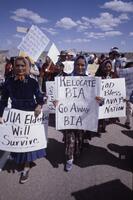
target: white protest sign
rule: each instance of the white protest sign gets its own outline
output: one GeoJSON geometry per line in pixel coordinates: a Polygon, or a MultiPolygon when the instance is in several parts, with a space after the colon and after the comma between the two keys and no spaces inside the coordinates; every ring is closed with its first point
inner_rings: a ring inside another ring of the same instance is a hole
{"type": "Polygon", "coordinates": [[[62,62],[64,66],[63,71],[68,74],[72,73],[74,69],[74,61],[66,61],[62,62]]]}
{"type": "Polygon", "coordinates": [[[92,64],[88,64],[87,69],[87,74],[89,75],[93,75],[94,76],[99,66],[99,65],[94,63],[92,64]]]}
{"type": "Polygon", "coordinates": [[[46,138],[47,133],[46,133],[48,125],[48,114],[46,110],[46,112],[42,112],[36,119],[34,116],[34,112],[24,111],[13,109],[7,109],[9,110],[5,110],[3,117],[5,119],[5,123],[1,124],[0,125],[0,131],[1,129],[0,138],[0,149],[5,151],[14,152],[28,152],[37,150],[42,149],[47,147],[47,136],[46,138]]]}
{"type": "Polygon", "coordinates": [[[104,98],[104,105],[100,106],[99,109],[99,119],[110,118],[119,117],[123,117],[125,116],[125,112],[126,104],[123,100],[124,100],[126,96],[125,83],[125,79],[123,78],[119,78],[115,79],[105,79],[101,81],[101,87],[100,96],[104,98]]]}
{"type": "Polygon", "coordinates": [[[17,32],[26,33],[28,32],[29,28],[23,27],[17,27],[17,32]]]}
{"type": "Polygon", "coordinates": [[[47,55],[48,56],[50,57],[54,64],[56,64],[56,62],[57,62],[59,57],[58,57],[60,53],[58,49],[57,48],[54,43],[51,45],[51,46],[47,55]]]}
{"type": "Polygon", "coordinates": [[[128,100],[133,90],[133,67],[130,68],[120,69],[119,70],[119,77],[124,78],[125,78],[126,86],[126,98],[127,96],[128,100]]]}
{"type": "Polygon", "coordinates": [[[36,26],[32,25],[30,29],[26,35],[22,40],[18,47],[18,49],[24,52],[35,61],[37,61],[37,60],[41,54],[45,49],[49,42],[49,40],[47,36],[36,26]]]}
{"type": "Polygon", "coordinates": [[[3,62],[4,63],[0,63],[0,83],[4,82],[5,78],[5,63],[3,62]]]}
{"type": "Polygon", "coordinates": [[[55,102],[55,81],[46,81],[46,94],[48,98],[47,99],[47,103],[49,111],[49,113],[55,113],[55,107],[53,103],[54,100],[55,102]]]}
{"type": "Polygon", "coordinates": [[[47,104],[43,104],[42,111],[42,113],[44,117],[43,123],[44,125],[44,129],[46,137],[47,140],[48,136],[48,130],[49,116],[49,110],[47,104]]]}
{"type": "Polygon", "coordinates": [[[56,77],[55,79],[56,91],[56,96],[58,103],[57,107],[56,108],[56,128],[57,130],[70,129],[77,129],[84,130],[97,131],[98,119],[98,109],[99,105],[95,99],[98,93],[98,89],[100,78],[96,77],[78,76],[73,77],[69,76],[64,76],[66,77],[56,77]]]}

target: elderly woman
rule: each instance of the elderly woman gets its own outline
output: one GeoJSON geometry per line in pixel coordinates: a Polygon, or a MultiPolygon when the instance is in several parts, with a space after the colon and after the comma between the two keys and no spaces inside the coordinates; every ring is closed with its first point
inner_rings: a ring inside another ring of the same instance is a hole
{"type": "MultiPolygon", "coordinates": [[[[66,163],[65,168],[66,171],[70,171],[72,169],[72,165],[74,160],[74,158],[79,157],[83,148],[84,140],[87,139],[87,134],[89,137],[89,131],[74,129],[68,129],[63,131],[64,136],[65,148],[66,163]]],[[[85,57],[81,55],[82,56],[78,56],[74,63],[74,72],[71,74],[74,76],[86,76],[87,63],[85,57]]],[[[96,100],[100,100],[100,98],[98,97],[96,97],[96,100]]]]}
{"type": "MultiPolygon", "coordinates": [[[[99,76],[103,79],[107,79],[118,78],[118,74],[117,76],[116,72],[112,71],[112,61],[108,58],[106,58],[99,66],[99,67],[95,75],[98,76],[99,76]]],[[[106,121],[108,120],[102,119],[100,119],[99,122],[99,133],[102,132],[106,132],[106,121]]],[[[110,122],[114,122],[119,121],[119,118],[115,118],[113,119],[109,119],[108,121],[110,122]]]]}
{"type": "Polygon", "coordinates": [[[42,92],[46,93],[46,82],[49,81],[54,81],[54,77],[58,75],[60,72],[60,68],[58,66],[54,65],[54,64],[50,58],[50,57],[47,56],[46,58],[46,62],[42,65],[42,67],[40,71],[41,82],[42,82],[41,86],[42,92]]]}
{"type": "MultiPolygon", "coordinates": [[[[65,169],[66,171],[70,171],[72,169],[73,159],[74,161],[74,156],[77,157],[79,156],[82,150],[83,142],[83,137],[84,131],[82,130],[65,130],[63,131],[64,135],[65,148],[66,164],[65,169]]],[[[83,56],[79,56],[75,61],[74,66],[74,70],[73,75],[76,76],[85,76],[86,70],[86,66],[87,66],[85,58],[83,56]]]]}
{"type": "MultiPolygon", "coordinates": [[[[2,96],[0,102],[0,123],[3,123],[2,114],[3,116],[4,109],[7,105],[9,96],[11,100],[11,104],[12,108],[21,110],[26,111],[34,111],[36,117],[40,114],[42,105],[43,105],[43,97],[39,90],[39,87],[37,81],[28,75],[30,70],[29,63],[27,59],[23,57],[17,57],[15,61],[13,70],[14,72],[14,76],[6,80],[2,93],[2,96]]],[[[20,183],[25,183],[27,180],[31,162],[39,158],[44,157],[46,153],[44,149],[37,150],[37,151],[22,153],[11,153],[11,155],[14,160],[18,164],[22,164],[24,169],[21,174],[20,181],[20,183]]]]}

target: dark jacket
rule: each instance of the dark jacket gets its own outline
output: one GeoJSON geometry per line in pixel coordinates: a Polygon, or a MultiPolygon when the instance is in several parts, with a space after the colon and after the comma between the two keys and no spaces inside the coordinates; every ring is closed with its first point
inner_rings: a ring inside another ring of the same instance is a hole
{"type": "Polygon", "coordinates": [[[37,104],[43,105],[43,96],[40,92],[39,90],[39,86],[36,80],[33,79],[28,76],[22,81],[18,80],[17,79],[16,81],[14,77],[9,78],[5,83],[2,91],[0,103],[0,117],[2,117],[4,109],[7,106],[9,97],[10,97],[11,101],[11,104],[12,108],[13,108],[26,111],[34,111],[35,108],[37,104]]]}

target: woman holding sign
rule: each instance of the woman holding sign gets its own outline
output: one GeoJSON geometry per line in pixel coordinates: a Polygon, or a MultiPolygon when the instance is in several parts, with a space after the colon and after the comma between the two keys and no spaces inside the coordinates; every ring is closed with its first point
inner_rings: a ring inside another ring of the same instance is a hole
{"type": "MultiPolygon", "coordinates": [[[[10,96],[12,108],[25,111],[34,111],[35,117],[37,117],[41,112],[41,108],[43,104],[43,97],[39,90],[39,86],[36,80],[33,79],[28,75],[30,70],[29,63],[27,59],[23,57],[18,57],[15,59],[14,70],[14,76],[6,80],[2,93],[2,96],[0,102],[0,123],[4,122],[3,118],[2,118],[4,110],[7,105],[10,96]]],[[[20,183],[24,183],[28,180],[28,176],[31,162],[39,158],[43,158],[46,154],[44,149],[43,149],[35,151],[22,153],[11,153],[11,155],[14,160],[17,164],[22,164],[23,166],[23,170],[21,174],[20,181],[20,183]]]]}
{"type": "MultiPolygon", "coordinates": [[[[105,58],[107,59],[104,59],[102,63],[100,63],[99,67],[95,75],[98,76],[99,76],[103,79],[107,79],[118,78],[118,74],[117,76],[116,72],[112,71],[112,63],[110,59],[109,58],[105,58]]],[[[107,131],[105,130],[106,128],[107,121],[109,121],[109,122],[112,121],[112,122],[115,121],[119,121],[119,119],[118,118],[114,118],[114,120],[112,120],[110,119],[110,121],[109,120],[109,119],[101,119],[99,121],[99,128],[98,132],[100,133],[103,132],[103,133],[107,131]]]]}
{"type": "Polygon", "coordinates": [[[60,71],[60,68],[58,66],[54,65],[54,64],[50,58],[50,57],[47,56],[46,58],[46,62],[42,65],[42,67],[40,71],[41,82],[42,82],[41,86],[42,92],[46,93],[46,81],[54,81],[54,77],[58,75],[60,71]]]}
{"type": "MultiPolygon", "coordinates": [[[[70,171],[72,169],[72,165],[74,160],[74,157],[79,157],[80,153],[81,154],[83,143],[84,130],[75,130],[69,129],[71,130],[65,130],[63,131],[64,135],[65,149],[66,162],[65,169],[66,171],[70,171]]],[[[86,76],[86,72],[87,64],[85,59],[84,56],[79,56],[75,61],[74,66],[74,70],[73,75],[76,76],[86,76]]]]}
{"type": "MultiPolygon", "coordinates": [[[[64,136],[65,148],[66,163],[65,168],[66,171],[70,171],[72,168],[73,163],[74,159],[74,158],[79,157],[82,151],[83,147],[83,145],[86,139],[88,141],[90,134],[90,132],[88,131],[76,129],[68,129],[63,131],[64,136]]],[[[86,59],[81,55],[75,60],[74,65],[74,70],[72,74],[74,76],[86,76],[86,72],[87,66],[86,59]]],[[[96,100],[101,100],[100,97],[96,97],[96,100]]]]}

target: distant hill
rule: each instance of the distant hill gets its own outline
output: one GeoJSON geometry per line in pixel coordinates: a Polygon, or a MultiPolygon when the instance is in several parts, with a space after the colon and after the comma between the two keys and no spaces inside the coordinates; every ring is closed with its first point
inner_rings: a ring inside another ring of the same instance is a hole
{"type": "MultiPolygon", "coordinates": [[[[7,56],[8,58],[9,54],[9,50],[0,50],[0,62],[2,62],[3,58],[7,56]]],[[[133,52],[122,52],[120,53],[124,53],[126,58],[129,60],[133,60],[133,52]]],[[[103,54],[108,55],[108,53],[107,52],[87,52],[81,51],[84,53],[90,55],[88,54],[92,54],[95,53],[98,57],[103,53],[103,54]]],[[[47,54],[47,52],[43,52],[40,57],[43,61],[44,61],[47,54]]],[[[15,54],[14,56],[16,56],[15,54]]]]}
{"type": "MultiPolygon", "coordinates": [[[[126,55],[124,56],[129,60],[133,60],[133,52],[120,52],[121,55],[121,53],[126,55]]],[[[92,54],[95,53],[98,57],[102,54],[106,54],[104,55],[108,56],[108,53],[106,52],[87,52],[88,54],[92,54]]]]}
{"type": "MultiPolygon", "coordinates": [[[[89,54],[87,55],[92,54],[94,54],[95,53],[99,58],[101,54],[106,54],[104,55],[108,56],[108,53],[106,52],[86,52],[82,51],[83,54],[89,54]]],[[[124,53],[126,58],[129,60],[133,60],[133,52],[119,52],[121,53],[119,54],[124,53]]],[[[47,54],[47,52],[43,52],[40,57],[42,59],[43,61],[43,59],[47,54]]],[[[78,51],[77,53],[79,53],[78,51]]]]}

